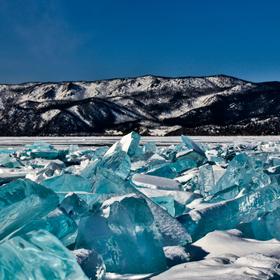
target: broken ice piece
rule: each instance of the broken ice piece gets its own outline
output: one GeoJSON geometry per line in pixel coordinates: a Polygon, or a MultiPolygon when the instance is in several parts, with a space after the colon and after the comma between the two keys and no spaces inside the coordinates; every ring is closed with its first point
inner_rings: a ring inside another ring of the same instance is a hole
{"type": "Polygon", "coordinates": [[[60,203],[59,205],[59,209],[63,210],[66,213],[72,218],[77,221],[83,215],[89,211],[89,208],[87,203],[82,199],[81,199],[77,193],[67,193],[67,194],[64,198],[60,203]]]}
{"type": "Polygon", "coordinates": [[[168,196],[172,197],[175,201],[182,205],[186,205],[190,203],[194,200],[201,197],[201,196],[192,192],[185,191],[169,190],[152,189],[144,188],[137,188],[138,190],[146,196],[150,198],[160,197],[164,196],[168,196]]]}
{"type": "Polygon", "coordinates": [[[265,213],[264,215],[256,219],[251,221],[250,223],[244,223],[239,225],[238,229],[240,229],[246,238],[247,237],[252,238],[260,240],[269,240],[274,238],[278,240],[280,240],[280,208],[278,208],[274,210],[275,211],[265,213]]]}
{"type": "Polygon", "coordinates": [[[54,159],[61,159],[65,157],[68,152],[65,150],[56,150],[53,146],[53,145],[43,142],[39,142],[36,142],[31,145],[25,145],[26,151],[22,153],[31,156],[31,158],[35,158],[54,159]]]}
{"type": "Polygon", "coordinates": [[[145,187],[153,189],[172,190],[181,190],[179,182],[176,182],[178,181],[167,178],[165,178],[156,176],[141,174],[134,174],[132,178],[132,182],[136,185],[141,187],[145,187]]]}
{"type": "Polygon", "coordinates": [[[201,159],[200,154],[197,158],[196,155],[193,151],[189,151],[181,155],[178,158],[177,156],[175,160],[172,164],[172,166],[176,171],[179,174],[185,171],[199,166],[203,163],[204,159],[205,158],[201,159]]]}
{"type": "Polygon", "coordinates": [[[22,163],[15,158],[11,156],[8,154],[0,154],[0,165],[1,167],[12,168],[20,168],[24,165],[22,163]]]}
{"type": "Polygon", "coordinates": [[[88,279],[84,274],[82,270],[76,261],[75,257],[65,248],[59,240],[47,231],[33,231],[29,233],[14,237],[0,244],[0,279],[29,280],[47,279],[58,280],[64,279],[73,280],[84,280],[88,279]]]}
{"type": "Polygon", "coordinates": [[[226,166],[226,162],[224,158],[221,155],[223,150],[222,150],[221,146],[216,146],[215,149],[210,149],[205,152],[207,158],[209,162],[211,162],[221,166],[226,166]]]}
{"type": "Polygon", "coordinates": [[[168,246],[171,245],[185,244],[191,241],[191,239],[189,235],[181,224],[175,219],[166,211],[161,207],[149,199],[139,191],[137,189],[135,185],[129,180],[123,180],[107,171],[103,169],[103,173],[98,175],[94,184],[92,191],[96,194],[109,195],[113,196],[118,195],[123,195],[135,193],[146,200],[147,203],[151,210],[155,220],[155,223],[162,236],[164,245],[168,246]]]}
{"type": "Polygon", "coordinates": [[[94,212],[101,207],[102,203],[112,197],[112,195],[114,196],[114,194],[101,194],[97,193],[87,192],[76,192],[74,193],[56,193],[60,196],[64,195],[61,200],[59,207],[63,212],[68,214],[69,216],[75,220],[77,224],[78,224],[81,218],[88,215],[92,212],[94,212]]]}
{"type": "Polygon", "coordinates": [[[240,153],[234,157],[234,158],[229,164],[224,174],[208,193],[215,195],[212,199],[213,202],[234,198],[236,196],[241,192],[246,193],[268,185],[271,181],[268,175],[263,172],[263,167],[259,165],[263,164],[256,159],[250,157],[244,153],[240,153]]]}
{"type": "Polygon", "coordinates": [[[141,197],[145,198],[146,201],[152,213],[154,218],[154,222],[160,233],[162,237],[162,242],[164,246],[184,245],[189,243],[192,241],[191,237],[182,224],[178,222],[176,218],[173,218],[170,214],[157,204],[155,203],[150,199],[147,199],[144,195],[141,197]]]}
{"type": "Polygon", "coordinates": [[[60,209],[55,209],[46,216],[40,219],[36,219],[31,222],[18,231],[15,235],[22,235],[23,233],[27,233],[31,231],[40,229],[45,230],[51,233],[55,236],[66,246],[70,245],[75,242],[77,227],[75,221],[70,218],[67,214],[64,214],[60,209]]]}
{"type": "Polygon", "coordinates": [[[93,250],[82,249],[79,249],[72,251],[76,258],[78,263],[81,267],[85,274],[92,280],[100,280],[104,279],[105,274],[106,270],[106,267],[101,256],[96,252],[93,250]]]}
{"type": "Polygon", "coordinates": [[[27,179],[19,179],[0,187],[0,192],[0,240],[4,238],[20,228],[33,220],[44,216],[57,207],[58,203],[58,198],[56,194],[51,190],[35,183],[27,179]]]}
{"type": "Polygon", "coordinates": [[[119,177],[120,176],[116,176],[111,172],[105,169],[100,169],[97,175],[94,183],[92,187],[92,191],[93,193],[102,194],[113,194],[120,195],[130,193],[135,191],[134,187],[131,184],[129,180],[124,180],[119,177]]]}
{"type": "Polygon", "coordinates": [[[123,179],[127,178],[130,172],[131,164],[130,159],[126,152],[122,151],[123,150],[119,150],[109,155],[105,155],[102,159],[97,167],[97,172],[101,169],[106,169],[123,179]]]}
{"type": "Polygon", "coordinates": [[[88,180],[83,177],[78,175],[66,174],[61,174],[63,175],[56,176],[42,181],[41,184],[55,191],[56,192],[70,192],[79,191],[90,192],[92,187],[92,185],[89,180],[88,180]]]}
{"type": "Polygon", "coordinates": [[[143,273],[158,272],[164,270],[166,266],[165,258],[163,252],[159,234],[154,224],[154,218],[145,200],[137,195],[127,195],[125,196],[112,198],[103,203],[101,210],[94,213],[90,216],[81,219],[79,226],[79,231],[76,244],[76,248],[94,249],[103,257],[106,267],[109,272],[124,273],[143,273]]]}
{"type": "Polygon", "coordinates": [[[124,136],[117,142],[109,148],[105,155],[106,156],[110,155],[117,151],[118,149],[123,151],[127,153],[129,157],[130,156],[133,156],[136,152],[138,148],[140,140],[140,135],[135,132],[132,132],[124,136]]]}
{"type": "Polygon", "coordinates": [[[156,166],[152,166],[146,173],[148,175],[156,176],[161,177],[173,179],[174,178],[178,175],[178,172],[173,167],[173,163],[164,163],[156,166]]]}
{"type": "Polygon", "coordinates": [[[100,164],[100,160],[98,159],[94,159],[96,160],[86,161],[82,161],[82,162],[79,167],[80,167],[80,170],[78,170],[77,174],[89,180],[91,181],[89,182],[94,182],[95,180],[97,169],[98,165],[100,164]]]}
{"type": "Polygon", "coordinates": [[[180,215],[184,212],[185,208],[185,206],[179,203],[171,196],[157,196],[155,197],[151,197],[152,201],[153,201],[157,204],[163,208],[173,217],[180,215]]]}
{"type": "Polygon", "coordinates": [[[185,183],[187,182],[195,177],[197,177],[199,173],[199,169],[198,168],[195,168],[188,170],[180,175],[181,176],[179,176],[174,179],[180,183],[185,183]]]}
{"type": "Polygon", "coordinates": [[[153,154],[156,153],[157,147],[156,148],[156,143],[154,142],[148,142],[144,144],[143,147],[143,153],[147,155],[149,154],[153,154]]]}
{"type": "Polygon", "coordinates": [[[280,207],[280,190],[278,185],[271,185],[261,188],[254,192],[230,200],[209,204],[203,205],[199,208],[192,210],[188,213],[177,218],[185,227],[189,234],[191,235],[193,240],[197,240],[209,232],[216,230],[225,230],[234,228],[241,223],[246,223],[251,221],[269,211],[273,211],[278,207],[280,207]]]}
{"type": "Polygon", "coordinates": [[[194,151],[204,157],[206,157],[205,154],[205,153],[202,148],[191,139],[188,137],[184,135],[182,135],[181,138],[183,144],[189,149],[194,151]]]}
{"type": "Polygon", "coordinates": [[[211,191],[212,190],[215,183],[215,181],[213,169],[212,165],[206,164],[199,167],[198,184],[200,190],[200,194],[204,196],[207,196],[211,191]]]}
{"type": "Polygon", "coordinates": [[[52,150],[54,149],[54,146],[48,143],[42,141],[38,141],[36,142],[32,143],[34,144],[29,144],[25,145],[25,148],[28,150],[45,151],[52,150]]]}
{"type": "Polygon", "coordinates": [[[26,178],[30,179],[35,182],[40,183],[44,180],[61,175],[63,171],[64,166],[65,167],[63,163],[58,163],[54,161],[50,162],[43,168],[40,171],[36,172],[31,172],[28,174],[27,174],[26,178]]]}
{"type": "Polygon", "coordinates": [[[25,178],[28,173],[29,172],[25,169],[16,169],[4,168],[0,168],[0,185],[10,182],[17,179],[24,178],[25,178]]]}

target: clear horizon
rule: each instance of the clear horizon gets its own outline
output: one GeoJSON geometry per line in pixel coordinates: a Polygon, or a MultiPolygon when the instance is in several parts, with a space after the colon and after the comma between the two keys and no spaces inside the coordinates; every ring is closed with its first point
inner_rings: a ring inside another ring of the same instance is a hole
{"type": "Polygon", "coordinates": [[[205,75],[205,76],[198,75],[190,76],[192,75],[176,76],[165,76],[161,75],[147,74],[136,76],[127,76],[107,78],[102,79],[84,80],[57,80],[51,81],[53,80],[47,80],[43,81],[39,80],[18,82],[11,82],[1,83],[0,81],[0,85],[4,85],[6,84],[8,85],[30,83],[49,83],[78,82],[95,82],[104,80],[104,81],[108,80],[121,79],[132,79],[140,77],[151,76],[170,79],[174,79],[178,78],[178,79],[191,77],[192,78],[199,78],[217,76],[227,76],[254,83],[271,82],[280,82],[280,80],[266,80],[254,81],[235,76],[224,74],[220,73],[222,74],[205,75]]]}
{"type": "Polygon", "coordinates": [[[80,4],[73,0],[42,0],[38,1],[2,0],[0,11],[0,83],[79,81],[88,81],[149,75],[169,77],[227,75],[254,82],[273,81],[280,81],[280,19],[279,14],[280,2],[276,0],[261,1],[263,0],[232,1],[214,0],[210,1],[194,0],[182,1],[152,0],[133,1],[125,0],[84,1],[80,4]]]}

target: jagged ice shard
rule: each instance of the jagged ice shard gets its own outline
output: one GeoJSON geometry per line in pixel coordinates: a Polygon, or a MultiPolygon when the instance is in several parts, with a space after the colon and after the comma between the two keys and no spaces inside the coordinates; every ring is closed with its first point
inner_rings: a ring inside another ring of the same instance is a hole
{"type": "Polygon", "coordinates": [[[264,162],[260,159],[251,157],[244,153],[239,153],[241,154],[236,155],[229,164],[225,173],[220,179],[217,183],[209,192],[209,193],[214,195],[212,201],[216,201],[234,198],[236,196],[241,193],[247,193],[251,191],[268,185],[271,181],[268,175],[264,171],[264,162]]]}
{"type": "Polygon", "coordinates": [[[3,280],[13,279],[18,280],[41,280],[46,279],[59,280],[63,279],[76,280],[84,280],[88,279],[83,272],[76,261],[75,257],[59,242],[59,240],[49,233],[45,231],[31,231],[31,232],[15,237],[0,244],[0,279],[3,280]]]}
{"type": "Polygon", "coordinates": [[[104,202],[100,210],[87,217],[83,218],[80,222],[76,246],[78,248],[94,249],[101,254],[103,258],[108,271],[120,273],[145,273],[158,272],[165,269],[166,265],[161,242],[161,237],[154,223],[153,215],[146,202],[143,198],[134,195],[130,196],[116,197],[104,202]]]}
{"type": "Polygon", "coordinates": [[[269,185],[258,190],[258,191],[233,199],[226,201],[211,204],[200,209],[190,211],[189,213],[179,217],[178,220],[183,224],[194,240],[197,240],[209,232],[216,230],[223,230],[235,228],[238,224],[252,221],[267,212],[273,211],[280,206],[280,187],[273,185],[269,185]]]}
{"type": "Polygon", "coordinates": [[[199,264],[209,252],[209,262],[217,264],[222,261],[237,265],[241,256],[236,253],[242,251],[242,245],[235,246],[233,240],[243,237],[240,244],[256,241],[258,245],[273,246],[273,256],[266,256],[272,250],[265,250],[264,256],[243,257],[245,260],[268,259],[280,256],[280,221],[279,217],[280,213],[280,142],[271,143],[237,144],[198,144],[186,136],[181,136],[181,143],[168,147],[157,146],[153,141],[142,145],[140,137],[135,131],[122,138],[110,147],[93,148],[72,146],[68,149],[60,150],[47,143],[37,142],[22,149],[0,151],[0,279],[128,279],[151,277],[150,273],[159,273],[177,264],[189,262],[185,267],[208,267],[199,264]],[[221,246],[210,253],[211,245],[205,241],[217,236],[232,236],[229,243],[214,241],[221,246]],[[227,252],[227,256],[220,255],[220,251],[227,252]],[[214,254],[217,258],[213,261],[210,257],[214,254]]]}
{"type": "Polygon", "coordinates": [[[57,192],[66,192],[83,191],[87,192],[91,191],[91,185],[90,181],[89,181],[83,177],[78,175],[66,174],[64,174],[43,180],[41,183],[42,185],[51,189],[57,192]]]}
{"type": "Polygon", "coordinates": [[[18,231],[15,235],[20,235],[24,233],[27,233],[33,230],[46,230],[51,233],[55,236],[66,246],[70,245],[75,242],[75,240],[77,233],[77,226],[75,222],[71,217],[64,213],[58,208],[51,212],[46,216],[40,219],[36,219],[31,222],[18,231]]]}
{"type": "Polygon", "coordinates": [[[9,183],[5,185],[0,188],[0,240],[6,237],[26,224],[30,222],[35,219],[42,217],[47,214],[55,208],[58,204],[58,197],[53,191],[31,181],[26,179],[20,179],[13,182],[9,183]]]}

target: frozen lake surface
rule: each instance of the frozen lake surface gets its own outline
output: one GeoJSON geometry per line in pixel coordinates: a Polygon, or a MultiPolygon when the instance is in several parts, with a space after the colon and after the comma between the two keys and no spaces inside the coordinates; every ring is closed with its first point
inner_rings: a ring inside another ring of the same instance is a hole
{"type": "MultiPolygon", "coordinates": [[[[33,143],[36,141],[43,141],[54,145],[55,147],[60,148],[70,145],[78,145],[82,147],[111,145],[117,141],[122,137],[120,136],[89,136],[87,137],[81,136],[49,137],[50,136],[43,137],[0,137],[0,147],[15,147],[33,143]]],[[[190,136],[194,141],[200,143],[222,143],[226,144],[235,143],[252,143],[272,141],[273,142],[280,141],[280,136],[190,136]]],[[[167,146],[180,143],[180,136],[164,136],[166,137],[142,136],[141,139],[141,143],[154,142],[159,146],[167,146]]]]}

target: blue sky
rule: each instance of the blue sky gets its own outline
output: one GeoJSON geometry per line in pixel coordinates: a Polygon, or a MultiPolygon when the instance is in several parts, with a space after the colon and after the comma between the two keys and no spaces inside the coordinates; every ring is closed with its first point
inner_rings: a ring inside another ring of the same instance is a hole
{"type": "Polygon", "coordinates": [[[13,83],[29,81],[94,80],[98,79],[149,74],[168,76],[209,75],[222,73],[254,81],[280,80],[280,0],[133,0],[0,0],[0,83],[13,83]]]}

